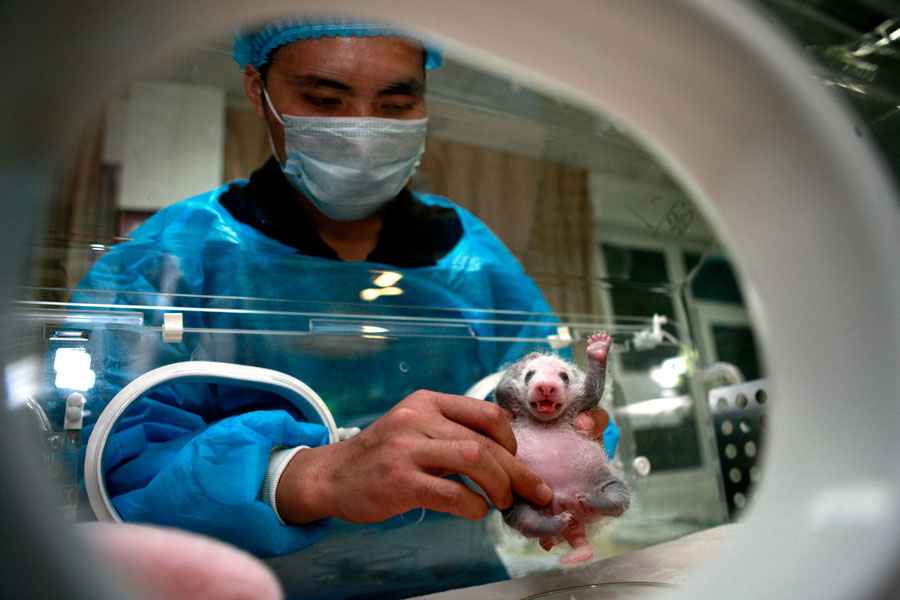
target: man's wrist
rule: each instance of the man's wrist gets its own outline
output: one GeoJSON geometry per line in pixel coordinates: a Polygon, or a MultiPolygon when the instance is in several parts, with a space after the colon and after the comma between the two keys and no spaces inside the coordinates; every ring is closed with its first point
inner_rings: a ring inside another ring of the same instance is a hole
{"type": "Polygon", "coordinates": [[[277,488],[283,474],[289,463],[299,451],[309,448],[306,446],[299,446],[292,448],[275,448],[270,455],[268,468],[264,477],[260,494],[260,499],[268,504],[272,507],[281,523],[286,524],[278,509],[276,498],[277,488]]]}
{"type": "Polygon", "coordinates": [[[335,515],[334,507],[328,495],[333,486],[327,478],[328,471],[324,465],[329,453],[338,443],[324,446],[307,448],[301,453],[295,453],[287,462],[275,489],[275,497],[276,511],[283,523],[293,525],[302,525],[335,515]]]}

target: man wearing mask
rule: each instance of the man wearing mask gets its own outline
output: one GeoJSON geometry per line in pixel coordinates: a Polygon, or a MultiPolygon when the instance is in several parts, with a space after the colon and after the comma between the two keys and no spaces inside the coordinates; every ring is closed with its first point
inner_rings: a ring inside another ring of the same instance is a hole
{"type": "MultiPolygon", "coordinates": [[[[506,248],[474,216],[442,198],[412,194],[405,187],[424,150],[426,126],[425,71],[442,63],[438,52],[408,33],[374,23],[285,21],[236,35],[234,58],[244,69],[244,90],[258,116],[266,121],[274,156],[248,179],[164,209],[90,270],[73,299],[120,304],[155,302],[180,307],[195,302],[194,330],[285,329],[261,318],[202,312],[211,308],[247,308],[246,297],[337,303],[349,311],[373,271],[393,271],[403,279],[403,293],[379,309],[385,314],[398,302],[411,307],[432,306],[470,316],[472,309],[550,315],[543,297],[506,248]]],[[[321,426],[300,422],[290,410],[252,410],[263,402],[240,390],[167,390],[151,401],[160,403],[126,426],[122,444],[107,471],[113,503],[125,519],[183,527],[222,538],[263,556],[288,554],[311,544],[325,535],[329,516],[353,523],[379,523],[416,508],[477,520],[488,514],[489,502],[447,474],[464,474],[479,485],[496,508],[509,507],[513,493],[541,506],[551,501],[552,491],[515,458],[515,440],[504,416],[494,404],[461,396],[467,386],[521,355],[527,343],[487,349],[465,340],[415,353],[405,346],[393,357],[390,350],[336,357],[333,349],[305,348],[300,353],[258,336],[229,344],[202,332],[170,347],[130,352],[131,363],[123,367],[126,342],[111,337],[107,372],[108,392],[150,367],[179,360],[207,359],[265,366],[295,375],[317,390],[341,422],[341,405],[355,400],[367,405],[362,433],[348,440],[327,446],[321,426]],[[380,392],[362,399],[346,397],[350,379],[375,386],[380,392]],[[147,417],[177,428],[147,433],[147,417]]],[[[478,338],[544,338],[552,328],[541,322],[486,325],[472,324],[478,338]]],[[[603,410],[583,415],[585,429],[603,433],[610,421],[603,410]]],[[[465,582],[482,583],[498,576],[495,571],[465,582]]],[[[615,428],[611,425],[605,440],[614,451],[615,428]]]]}

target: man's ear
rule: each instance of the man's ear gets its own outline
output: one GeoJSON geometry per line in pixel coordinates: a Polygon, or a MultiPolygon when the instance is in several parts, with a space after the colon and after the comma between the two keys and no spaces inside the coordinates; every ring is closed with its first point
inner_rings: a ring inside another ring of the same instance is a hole
{"type": "Polygon", "coordinates": [[[262,81],[259,71],[253,65],[246,65],[244,73],[244,78],[243,82],[245,94],[253,107],[255,112],[261,119],[265,119],[264,103],[262,81]]]}

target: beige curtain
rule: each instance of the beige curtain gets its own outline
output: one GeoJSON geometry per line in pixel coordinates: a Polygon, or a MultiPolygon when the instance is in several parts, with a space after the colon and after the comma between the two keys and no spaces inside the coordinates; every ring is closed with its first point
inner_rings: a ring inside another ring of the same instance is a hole
{"type": "Polygon", "coordinates": [[[250,107],[235,107],[229,106],[226,111],[225,168],[225,181],[248,178],[252,172],[261,166],[272,153],[264,123],[250,107]]]}
{"type": "Polygon", "coordinates": [[[460,143],[429,139],[426,152],[415,179],[417,189],[445,196],[476,214],[511,250],[538,284],[554,311],[561,313],[595,313],[598,307],[596,292],[591,284],[593,245],[593,231],[587,186],[588,174],[584,169],[460,143]]]}
{"type": "MultiPolygon", "coordinates": [[[[36,237],[32,265],[31,284],[43,288],[73,288],[99,255],[91,244],[114,244],[116,227],[115,202],[115,178],[118,171],[114,168],[104,168],[102,164],[104,129],[102,119],[98,119],[88,126],[74,149],[64,160],[47,215],[46,225],[36,237]]],[[[49,299],[66,300],[67,292],[44,291],[41,295],[49,299]]]]}

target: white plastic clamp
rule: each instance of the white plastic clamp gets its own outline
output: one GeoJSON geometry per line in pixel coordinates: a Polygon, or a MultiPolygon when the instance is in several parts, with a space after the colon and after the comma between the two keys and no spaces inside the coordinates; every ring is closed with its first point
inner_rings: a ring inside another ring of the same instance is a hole
{"type": "Polygon", "coordinates": [[[551,335],[547,337],[552,348],[556,350],[568,347],[573,341],[573,337],[570,328],[567,326],[562,326],[557,328],[557,335],[551,335]]]}
{"type": "Polygon", "coordinates": [[[78,392],[73,392],[66,397],[66,406],[63,426],[64,430],[81,430],[83,426],[83,414],[86,401],[83,395],[78,392]]]}
{"type": "Polygon", "coordinates": [[[182,313],[165,313],[163,317],[162,336],[164,343],[177,343],[182,341],[183,337],[183,317],[182,313]]]}

